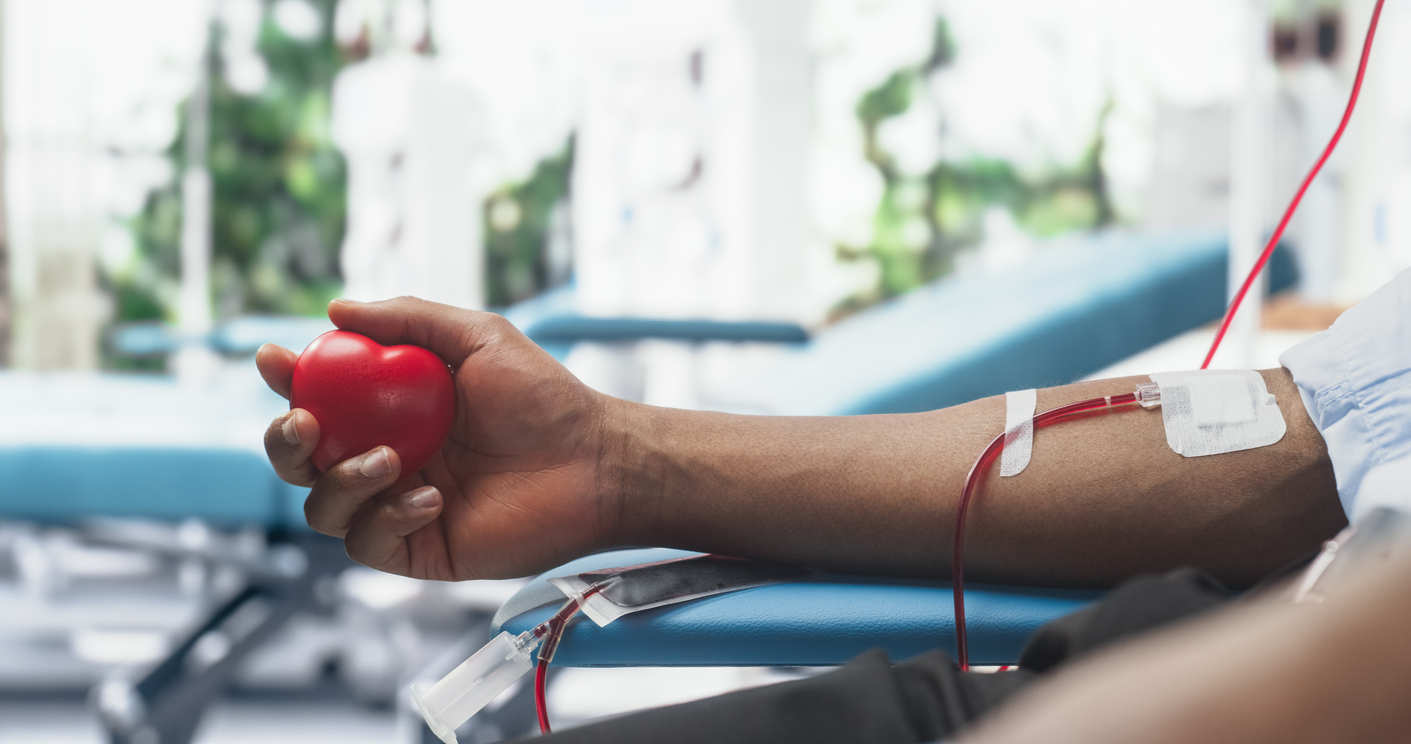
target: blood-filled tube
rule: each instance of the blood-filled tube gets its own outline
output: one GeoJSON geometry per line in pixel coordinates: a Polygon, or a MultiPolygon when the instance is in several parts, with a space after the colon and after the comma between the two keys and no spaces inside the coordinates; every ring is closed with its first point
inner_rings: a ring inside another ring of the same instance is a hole
{"type": "MultiPolygon", "coordinates": [[[[991,441],[974,464],[967,476],[957,509],[953,542],[952,575],[955,627],[959,667],[963,672],[969,669],[968,645],[966,633],[964,595],[964,533],[968,509],[981,479],[1003,450],[1005,434],[1001,433],[991,441]]],[[[1105,408],[1122,406],[1139,402],[1136,392],[1090,399],[1057,407],[1036,415],[1033,420],[1033,426],[1036,430],[1074,415],[1105,408]]]]}

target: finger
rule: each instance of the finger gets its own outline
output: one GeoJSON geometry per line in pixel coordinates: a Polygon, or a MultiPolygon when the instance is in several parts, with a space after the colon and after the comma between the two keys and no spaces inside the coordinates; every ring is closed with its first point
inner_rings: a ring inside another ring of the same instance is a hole
{"type": "Polygon", "coordinates": [[[441,513],[443,502],[440,492],[435,487],[427,486],[387,498],[358,516],[346,534],[345,547],[350,558],[359,563],[380,570],[403,575],[411,575],[412,566],[407,541],[409,535],[434,521],[441,513]]]}
{"type": "Polygon", "coordinates": [[[329,304],[329,318],[341,329],[363,334],[385,345],[411,344],[427,348],[451,365],[457,365],[490,340],[508,337],[524,337],[502,316],[491,313],[472,311],[410,297],[401,297],[395,299],[370,303],[336,300],[329,304]]]}
{"type": "Polygon", "coordinates": [[[317,420],[307,410],[293,409],[287,413],[275,418],[265,433],[264,444],[269,459],[279,477],[287,482],[302,486],[312,485],[320,473],[309,459],[318,443],[321,432],[317,420]]]}
{"type": "Polygon", "coordinates": [[[273,344],[264,344],[256,352],[255,361],[260,374],[269,387],[287,400],[290,396],[293,371],[298,356],[291,351],[273,344]]]}
{"type": "Polygon", "coordinates": [[[396,482],[400,471],[400,459],[391,447],[379,446],[362,455],[339,463],[317,479],[305,503],[305,515],[310,527],[321,533],[341,538],[345,535],[355,516],[368,505],[370,500],[380,492],[396,482]]]}

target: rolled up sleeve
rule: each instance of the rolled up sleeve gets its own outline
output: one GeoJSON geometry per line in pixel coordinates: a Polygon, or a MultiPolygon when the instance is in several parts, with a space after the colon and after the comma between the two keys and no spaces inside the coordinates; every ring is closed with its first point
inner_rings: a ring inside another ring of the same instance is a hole
{"type": "Polygon", "coordinates": [[[1377,465],[1411,456],[1411,269],[1398,274],[1393,280],[1339,318],[1332,327],[1291,348],[1280,357],[1280,363],[1291,372],[1309,416],[1325,440],[1334,470],[1339,496],[1345,510],[1350,514],[1364,476],[1377,465]]]}

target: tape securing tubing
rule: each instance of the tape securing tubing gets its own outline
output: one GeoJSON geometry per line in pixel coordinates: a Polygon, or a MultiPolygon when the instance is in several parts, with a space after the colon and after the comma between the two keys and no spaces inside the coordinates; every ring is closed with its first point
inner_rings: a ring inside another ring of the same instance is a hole
{"type": "Polygon", "coordinates": [[[1185,457],[1207,456],[1267,446],[1280,441],[1286,432],[1286,423],[1276,401],[1258,372],[1247,370],[1204,370],[1153,374],[1149,377],[1160,386],[1163,423],[1168,444],[1173,451],[1185,457]]]}
{"type": "Polygon", "coordinates": [[[1009,477],[1019,474],[1028,466],[1031,458],[1034,428],[1033,419],[1037,404],[1037,389],[1006,392],[1006,413],[1005,436],[1000,465],[1000,477],[1009,477]]]}

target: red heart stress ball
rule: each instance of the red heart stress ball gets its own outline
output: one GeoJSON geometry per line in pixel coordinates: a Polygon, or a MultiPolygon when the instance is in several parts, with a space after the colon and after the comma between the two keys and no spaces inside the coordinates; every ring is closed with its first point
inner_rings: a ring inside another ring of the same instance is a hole
{"type": "Polygon", "coordinates": [[[401,457],[401,477],[405,479],[422,468],[440,448],[450,432],[455,412],[455,395],[450,371],[443,361],[429,350],[413,345],[383,346],[365,336],[335,329],[318,337],[299,356],[293,372],[290,407],[308,410],[318,422],[322,433],[311,459],[320,472],[381,445],[389,446],[401,457]]]}

